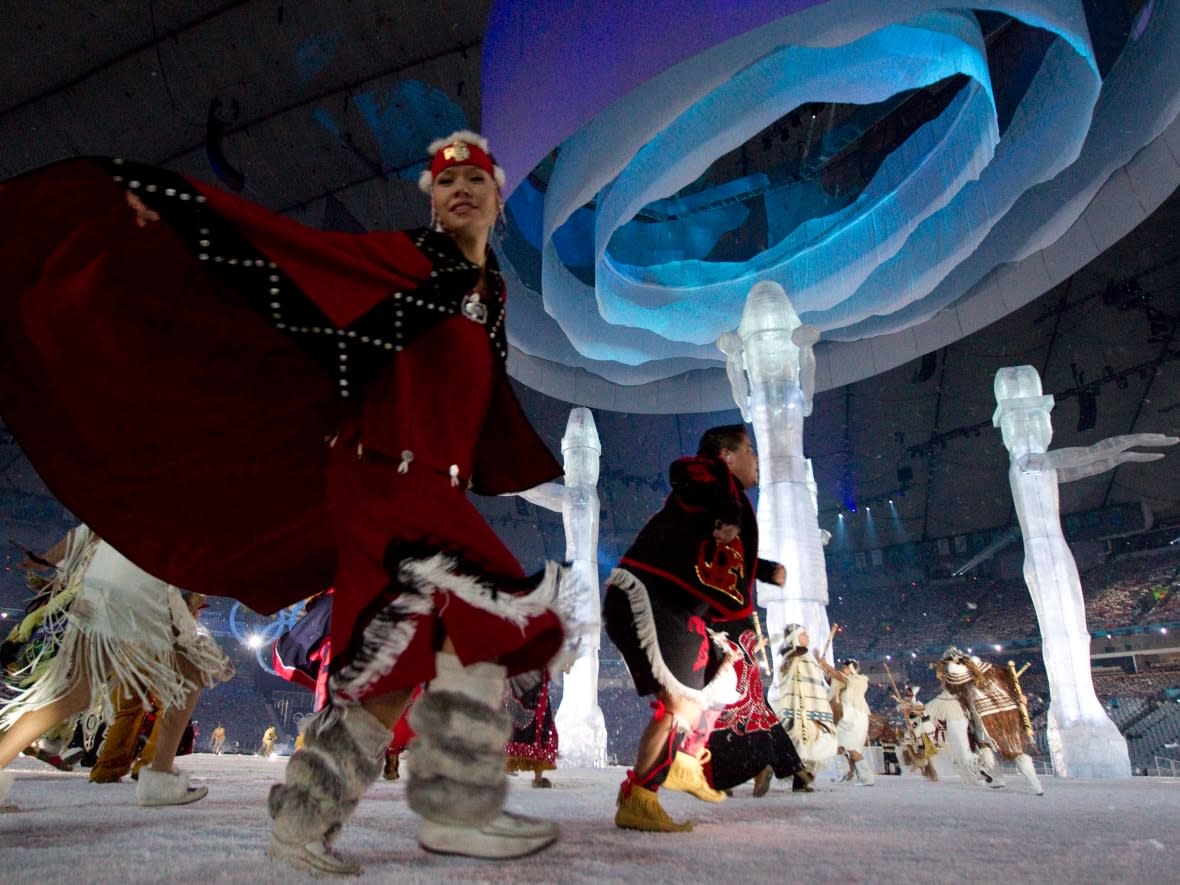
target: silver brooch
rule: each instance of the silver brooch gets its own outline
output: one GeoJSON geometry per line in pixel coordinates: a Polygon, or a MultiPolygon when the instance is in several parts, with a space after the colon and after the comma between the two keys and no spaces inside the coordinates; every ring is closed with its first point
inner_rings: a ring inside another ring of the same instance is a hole
{"type": "Polygon", "coordinates": [[[461,309],[464,316],[469,319],[482,325],[486,325],[488,312],[487,306],[482,303],[480,294],[473,292],[465,296],[462,302],[461,309]]]}

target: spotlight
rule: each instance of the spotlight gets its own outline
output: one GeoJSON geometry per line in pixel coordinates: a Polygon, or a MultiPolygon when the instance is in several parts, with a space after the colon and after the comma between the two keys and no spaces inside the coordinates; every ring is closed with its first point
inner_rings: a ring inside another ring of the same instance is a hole
{"type": "Polygon", "coordinates": [[[259,634],[252,634],[246,639],[246,644],[248,648],[255,650],[259,649],[264,643],[264,638],[259,634]]]}

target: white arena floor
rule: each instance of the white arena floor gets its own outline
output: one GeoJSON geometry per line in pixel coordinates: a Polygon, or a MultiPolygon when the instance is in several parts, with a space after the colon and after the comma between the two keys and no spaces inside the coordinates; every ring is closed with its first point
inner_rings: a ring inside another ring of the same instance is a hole
{"type": "MultiPolygon", "coordinates": [[[[404,782],[377,782],[338,842],[341,851],[363,862],[362,882],[431,883],[743,882],[860,883],[1124,883],[1142,885],[1180,881],[1180,779],[1138,778],[1120,781],[1083,781],[1046,778],[1043,798],[1026,793],[1014,771],[1004,791],[962,785],[955,779],[930,784],[918,776],[882,777],[870,788],[818,781],[816,794],[792,794],[785,783],[776,781],[767,797],[755,800],[744,785],[725,803],[710,806],[689,796],[661,791],[664,804],[677,819],[692,816],[698,823],[693,833],[659,835],[620,830],[613,825],[613,802],[623,770],[558,769],[552,790],[530,789],[527,775],[513,780],[509,808],[561,822],[563,839],[548,851],[519,861],[491,862],[427,855],[415,844],[416,819],[404,802],[404,782]]],[[[177,760],[210,790],[207,799],[187,807],[139,808],[134,803],[134,784],[91,785],[85,769],[64,774],[25,757],[13,764],[18,777],[0,819],[0,883],[240,882],[252,885],[308,880],[306,876],[270,862],[263,853],[269,834],[266,789],[282,775],[285,759],[199,754],[177,760]]]]}

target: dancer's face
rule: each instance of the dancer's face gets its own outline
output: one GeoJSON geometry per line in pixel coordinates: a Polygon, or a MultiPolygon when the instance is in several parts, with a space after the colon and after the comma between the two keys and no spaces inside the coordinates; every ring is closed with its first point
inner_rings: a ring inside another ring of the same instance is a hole
{"type": "Polygon", "coordinates": [[[465,238],[477,235],[486,235],[494,225],[500,206],[499,189],[491,175],[482,168],[470,165],[459,165],[446,168],[436,176],[431,186],[431,197],[436,217],[444,231],[457,238],[465,238]]]}
{"type": "Polygon", "coordinates": [[[752,445],[746,436],[736,449],[722,449],[722,456],[736,479],[747,489],[754,487],[758,482],[758,458],[752,445]]]}

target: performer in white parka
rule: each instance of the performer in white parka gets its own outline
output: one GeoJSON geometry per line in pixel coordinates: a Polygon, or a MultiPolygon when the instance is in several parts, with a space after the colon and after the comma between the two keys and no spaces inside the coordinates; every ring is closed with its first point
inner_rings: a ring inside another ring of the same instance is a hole
{"type": "Polygon", "coordinates": [[[102,700],[107,721],[112,717],[109,684],[117,684],[124,693],[137,696],[146,706],[153,698],[165,712],[151,766],[140,771],[136,792],[139,805],[185,804],[206,796],[206,787],[190,788],[187,773],[174,771],[172,766],[180,740],[202,689],[232,678],[234,668],[208,632],[196,622],[178,589],[146,573],[82,525],[71,531],[44,559],[56,566],[61,591],[75,595],[62,612],[65,623],[49,631],[57,637],[44,652],[54,656],[37,681],[14,697],[0,714],[0,802],[12,786],[12,773],[2,771],[29,743],[52,726],[86,710],[95,698],[102,700]]]}

